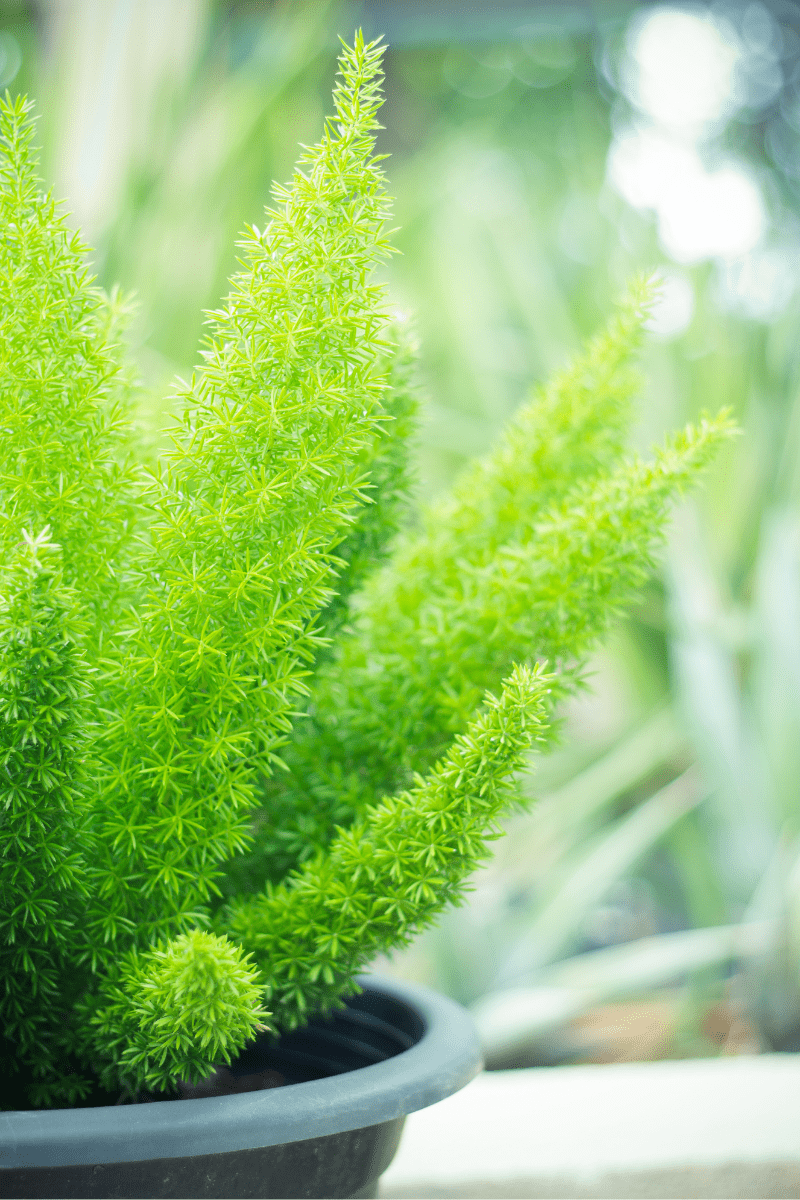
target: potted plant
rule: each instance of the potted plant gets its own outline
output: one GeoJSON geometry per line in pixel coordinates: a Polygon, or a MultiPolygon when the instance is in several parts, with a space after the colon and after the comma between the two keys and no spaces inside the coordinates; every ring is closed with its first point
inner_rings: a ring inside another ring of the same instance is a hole
{"type": "Polygon", "coordinates": [[[211,319],[202,365],[181,389],[182,417],[156,470],[136,466],[130,410],[134,387],[120,339],[126,304],[93,288],[79,241],[37,179],[29,103],[7,96],[0,110],[2,238],[0,253],[0,546],[0,891],[2,895],[4,1188],[18,1195],[367,1195],[392,1154],[404,1114],[453,1092],[479,1068],[475,1034],[457,1006],[423,991],[359,975],[379,952],[403,945],[460,897],[514,797],[513,780],[534,745],[551,739],[553,704],[580,685],[588,654],[647,574],[674,495],[695,477],[731,429],[724,413],[679,433],[647,463],[624,454],[636,377],[631,367],[648,307],[640,286],[580,359],[522,405],[495,450],[466,471],[447,498],[410,513],[407,457],[415,406],[409,340],[388,322],[385,293],[371,275],[387,254],[388,205],[376,143],[381,48],[358,37],[341,53],[334,114],[259,229],[247,228],[229,297],[211,319]]]}

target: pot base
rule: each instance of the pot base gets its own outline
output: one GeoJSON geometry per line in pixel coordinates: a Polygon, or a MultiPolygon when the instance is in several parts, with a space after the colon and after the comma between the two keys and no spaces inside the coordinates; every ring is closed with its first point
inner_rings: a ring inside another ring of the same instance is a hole
{"type": "Polygon", "coordinates": [[[3,1194],[26,1200],[162,1200],[182,1196],[205,1200],[293,1200],[307,1197],[354,1198],[376,1198],[379,1178],[397,1151],[405,1118],[401,1117],[385,1123],[311,1139],[262,1148],[178,1158],[68,1166],[12,1169],[3,1172],[3,1194]]]}

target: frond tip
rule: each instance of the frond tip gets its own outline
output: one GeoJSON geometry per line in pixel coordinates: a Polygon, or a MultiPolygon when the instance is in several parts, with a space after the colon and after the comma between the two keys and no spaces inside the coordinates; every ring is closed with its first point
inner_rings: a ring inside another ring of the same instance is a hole
{"type": "Polygon", "coordinates": [[[142,1088],[157,1091],[173,1089],[177,1079],[195,1084],[213,1072],[215,1065],[229,1062],[266,1024],[270,1014],[262,1005],[264,990],[257,971],[241,948],[216,935],[196,929],[143,953],[131,952],[114,984],[106,987],[107,1003],[91,1017],[98,1056],[108,1060],[103,1075],[111,1084],[119,1077],[135,1092],[142,1088]]]}

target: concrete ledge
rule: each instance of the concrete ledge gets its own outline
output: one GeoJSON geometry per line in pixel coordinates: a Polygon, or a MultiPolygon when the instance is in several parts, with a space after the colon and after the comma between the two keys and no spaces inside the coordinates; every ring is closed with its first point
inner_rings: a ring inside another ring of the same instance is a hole
{"type": "Polygon", "coordinates": [[[800,1197],[800,1055],[759,1055],[699,1060],[570,1067],[484,1073],[455,1096],[409,1117],[398,1155],[382,1179],[380,1195],[385,1200],[458,1197],[565,1198],[576,1200],[647,1198],[792,1198],[800,1197]]]}

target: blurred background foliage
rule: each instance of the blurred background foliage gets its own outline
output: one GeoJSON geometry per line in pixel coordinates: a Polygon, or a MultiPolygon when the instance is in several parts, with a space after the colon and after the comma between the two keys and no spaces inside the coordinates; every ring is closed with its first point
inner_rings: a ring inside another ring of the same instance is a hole
{"type": "Polygon", "coordinates": [[[135,293],[138,306],[130,337],[145,389],[138,422],[150,453],[156,456],[170,412],[172,378],[190,373],[202,334],[202,311],[217,304],[235,260],[234,239],[246,221],[259,223],[272,181],[289,177],[298,142],[315,141],[328,101],[337,43],[357,26],[388,40],[384,144],[396,207],[399,254],[386,271],[394,306],[414,316],[420,340],[423,419],[418,448],[419,490],[427,496],[446,485],[469,455],[483,451],[533,382],[563,363],[604,320],[631,273],[657,269],[662,282],[645,351],[637,449],[706,408],[731,405],[744,430],[697,495],[678,512],[664,568],[593,664],[593,688],[565,712],[563,745],[522,782],[538,806],[510,818],[494,862],[477,876],[471,901],[382,968],[440,987],[476,1009],[490,1066],[800,1047],[800,397],[798,391],[800,223],[800,8],[787,1],[658,4],[421,3],[416,0],[39,0],[0,0],[0,85],[31,93],[39,104],[45,175],[85,233],[99,280],[135,293]]]}

